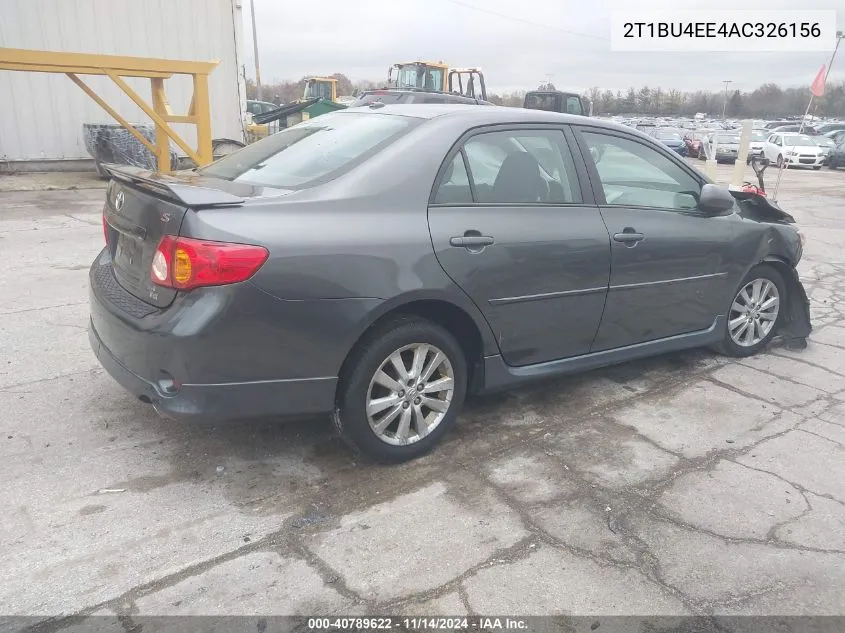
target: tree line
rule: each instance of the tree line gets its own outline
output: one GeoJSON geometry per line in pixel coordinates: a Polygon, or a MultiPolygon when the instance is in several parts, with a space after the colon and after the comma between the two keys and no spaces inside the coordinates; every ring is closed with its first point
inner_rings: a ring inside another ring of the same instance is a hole
{"type": "MultiPolygon", "coordinates": [[[[727,118],[747,117],[769,119],[804,114],[810,95],[808,86],[783,88],[773,83],[766,83],[749,92],[729,91],[725,104],[725,93],[720,91],[702,91],[686,92],[646,86],[615,91],[593,87],[583,95],[593,103],[593,115],[618,115],[694,116],[697,112],[720,117],[724,107],[727,118]]],[[[837,83],[828,83],[824,97],[814,100],[814,106],[811,112],[819,116],[845,118],[845,80],[837,83]]],[[[262,86],[263,100],[278,103],[289,103],[303,97],[306,78],[296,81],[284,81],[262,86]]],[[[385,81],[352,81],[340,72],[330,75],[338,80],[337,95],[353,95],[365,90],[385,87],[385,81]]],[[[506,93],[488,93],[488,100],[499,105],[522,107],[525,95],[525,90],[506,93]]],[[[247,79],[247,99],[257,99],[257,88],[254,81],[247,79]]]]}

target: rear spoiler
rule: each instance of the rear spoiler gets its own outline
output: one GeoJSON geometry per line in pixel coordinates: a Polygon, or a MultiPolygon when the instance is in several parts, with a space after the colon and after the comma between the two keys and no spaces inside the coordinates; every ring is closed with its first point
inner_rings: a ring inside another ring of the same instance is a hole
{"type": "Polygon", "coordinates": [[[169,199],[192,208],[205,207],[237,206],[244,203],[245,199],[220,190],[188,184],[183,179],[179,179],[163,174],[159,174],[140,168],[125,165],[103,164],[102,166],[111,178],[127,183],[139,188],[145,189],[156,195],[169,199]]]}

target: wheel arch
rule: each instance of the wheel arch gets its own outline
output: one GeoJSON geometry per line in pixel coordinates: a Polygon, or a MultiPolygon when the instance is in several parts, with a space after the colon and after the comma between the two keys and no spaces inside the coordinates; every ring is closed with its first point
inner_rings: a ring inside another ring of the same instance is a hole
{"type": "Polygon", "coordinates": [[[777,254],[768,254],[755,263],[748,272],[757,266],[764,264],[770,265],[780,273],[787,287],[786,308],[784,314],[784,319],[779,329],[788,346],[801,348],[806,346],[806,339],[812,330],[808,297],[801,281],[794,266],[787,257],[777,254]]]}
{"type": "Polygon", "coordinates": [[[461,301],[450,295],[436,292],[417,291],[404,294],[383,303],[376,309],[369,313],[367,318],[363,323],[354,342],[343,361],[339,375],[344,375],[347,363],[366,334],[387,321],[403,315],[411,315],[426,319],[444,328],[454,336],[463,350],[467,363],[468,373],[468,391],[476,391],[483,383],[483,357],[499,353],[495,339],[488,323],[476,306],[468,301],[461,301]]]}

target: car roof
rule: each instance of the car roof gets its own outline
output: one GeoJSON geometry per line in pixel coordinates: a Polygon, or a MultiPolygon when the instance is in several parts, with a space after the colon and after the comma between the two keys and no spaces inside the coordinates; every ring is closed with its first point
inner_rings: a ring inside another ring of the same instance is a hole
{"type": "Polygon", "coordinates": [[[362,91],[355,100],[360,99],[366,96],[379,95],[404,95],[408,94],[421,95],[434,95],[448,100],[450,99],[454,103],[470,104],[474,105],[490,103],[482,100],[480,97],[469,97],[465,95],[450,92],[433,90],[426,90],[414,88],[389,88],[387,89],[374,89],[362,91]]]}
{"type": "Polygon", "coordinates": [[[474,121],[480,125],[502,123],[578,123],[610,129],[630,131],[630,128],[611,122],[576,115],[515,107],[496,106],[492,105],[483,107],[473,104],[443,103],[445,104],[387,104],[380,106],[367,105],[338,111],[337,114],[368,111],[383,114],[427,119],[440,118],[465,119],[474,121]]]}

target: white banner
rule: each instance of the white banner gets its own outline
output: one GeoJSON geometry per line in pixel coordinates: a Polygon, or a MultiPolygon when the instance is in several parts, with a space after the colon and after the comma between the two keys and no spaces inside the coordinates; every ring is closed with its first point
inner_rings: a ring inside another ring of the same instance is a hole
{"type": "Polygon", "coordinates": [[[611,51],[717,52],[797,52],[801,51],[832,52],[836,45],[836,10],[714,10],[642,11],[635,9],[611,13],[611,51]]]}

